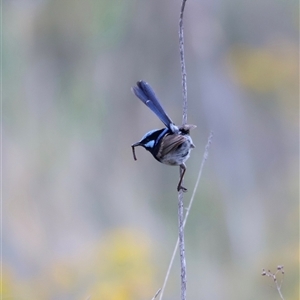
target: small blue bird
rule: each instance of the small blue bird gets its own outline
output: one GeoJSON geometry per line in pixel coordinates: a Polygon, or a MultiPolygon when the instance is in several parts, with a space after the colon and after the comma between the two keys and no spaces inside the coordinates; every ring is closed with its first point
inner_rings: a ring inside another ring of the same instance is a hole
{"type": "Polygon", "coordinates": [[[144,135],[139,142],[132,144],[132,149],[134,160],[137,160],[135,153],[135,147],[142,146],[152,154],[155,159],[164,164],[174,166],[180,166],[181,170],[181,174],[177,189],[178,191],[182,190],[184,192],[188,190],[182,186],[182,182],[186,169],[185,163],[190,155],[191,149],[195,148],[191,137],[190,136],[190,130],[197,127],[193,125],[186,124],[181,127],[176,126],[165,112],[155,94],[153,90],[147,82],[141,80],[137,82],[137,86],[131,88],[132,92],[147,106],[156,114],[161,121],[165,124],[166,128],[150,131],[144,135]]]}

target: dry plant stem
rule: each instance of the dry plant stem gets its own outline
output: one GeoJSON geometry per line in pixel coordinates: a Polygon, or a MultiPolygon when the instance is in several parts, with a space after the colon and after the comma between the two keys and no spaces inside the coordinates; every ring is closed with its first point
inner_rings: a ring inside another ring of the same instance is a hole
{"type": "Polygon", "coordinates": [[[155,300],[161,291],[161,287],[156,293],[152,299],[150,300],[155,300]]]}
{"type": "Polygon", "coordinates": [[[276,287],[279,294],[282,300],[285,300],[281,292],[281,290],[280,286],[276,284],[276,287]]]}
{"type": "MultiPolygon", "coordinates": [[[[206,145],[204,154],[201,163],[198,175],[194,189],[187,209],[186,212],[183,224],[183,227],[185,227],[188,216],[195,197],[196,192],[198,188],[204,166],[205,161],[206,161],[208,156],[209,148],[211,144],[213,136],[213,132],[211,132],[206,145]]],[[[172,255],[164,281],[163,286],[162,286],[159,300],[162,300],[163,295],[170,273],[175,257],[179,244],[179,238],[178,238],[172,255]]]]}
{"type": "Polygon", "coordinates": [[[187,89],[186,76],[187,78],[186,71],[184,53],[184,37],[183,28],[184,30],[183,23],[183,15],[185,7],[186,0],[183,0],[182,2],[180,14],[179,23],[179,42],[180,60],[181,66],[182,82],[183,102],[183,116],[182,123],[183,125],[187,123],[187,89]]]}
{"type": "Polygon", "coordinates": [[[271,277],[275,283],[277,290],[282,300],[284,300],[284,298],[281,292],[281,288],[283,279],[282,278],[281,283],[279,283],[276,276],[279,272],[283,275],[284,275],[284,266],[282,265],[278,265],[275,273],[272,273],[269,269],[267,272],[264,268],[262,274],[264,276],[271,277]]]}
{"type": "MultiPolygon", "coordinates": [[[[178,209],[179,245],[180,251],[181,273],[181,300],[186,300],[186,264],[185,255],[184,234],[184,230],[183,221],[184,217],[183,200],[183,190],[181,189],[178,193],[178,209]]],[[[186,72],[184,54],[184,48],[183,25],[183,16],[186,0],[182,0],[181,11],[180,9],[179,28],[179,45],[180,57],[182,80],[183,104],[183,114],[182,125],[185,125],[187,122],[187,91],[186,76],[186,72]]],[[[180,175],[182,170],[180,169],[180,175]]]]}
{"type": "Polygon", "coordinates": [[[186,298],[186,265],[185,254],[184,233],[184,228],[183,224],[184,220],[183,196],[183,192],[181,189],[178,194],[178,217],[179,237],[180,254],[181,270],[181,300],[185,300],[186,298]]]}

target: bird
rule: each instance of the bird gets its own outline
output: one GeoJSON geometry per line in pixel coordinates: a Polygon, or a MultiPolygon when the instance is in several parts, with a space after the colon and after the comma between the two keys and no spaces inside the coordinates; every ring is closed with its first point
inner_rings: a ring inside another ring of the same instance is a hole
{"type": "Polygon", "coordinates": [[[141,146],[151,153],[155,159],[161,163],[172,166],[180,166],[180,178],[177,187],[178,192],[181,190],[186,193],[187,189],[181,185],[186,171],[186,167],[185,163],[190,156],[191,151],[195,146],[190,135],[190,131],[198,126],[195,125],[185,124],[179,127],[174,124],[161,105],[152,88],[147,82],[140,80],[131,90],[135,96],[139,98],[146,106],[152,110],[165,126],[165,128],[152,130],[146,133],[141,139],[141,140],[131,145],[134,160],[136,161],[135,147],[141,146]]]}

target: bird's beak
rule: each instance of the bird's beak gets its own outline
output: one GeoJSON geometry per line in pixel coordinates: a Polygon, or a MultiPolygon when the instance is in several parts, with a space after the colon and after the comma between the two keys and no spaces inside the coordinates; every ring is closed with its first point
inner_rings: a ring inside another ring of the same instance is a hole
{"type": "Polygon", "coordinates": [[[131,147],[141,146],[139,145],[141,145],[140,141],[138,142],[137,142],[131,145],[131,147]]]}

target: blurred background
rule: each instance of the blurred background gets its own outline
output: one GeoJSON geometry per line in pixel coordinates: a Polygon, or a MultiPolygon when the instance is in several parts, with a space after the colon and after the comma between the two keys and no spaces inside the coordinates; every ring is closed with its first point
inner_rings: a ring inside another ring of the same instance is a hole
{"type": "MultiPolygon", "coordinates": [[[[151,299],[162,284],[177,237],[177,195],[178,169],[157,163],[143,148],[137,148],[138,162],[133,161],[130,145],[139,140],[148,130],[164,127],[158,118],[129,91],[138,79],[149,81],[174,122],[180,125],[182,117],[182,98],[178,38],[178,23],[181,1],[87,0],[83,1],[35,0],[3,0],[3,28],[3,116],[3,213],[2,224],[3,276],[3,299],[110,299],[114,300],[151,299]]],[[[191,196],[210,131],[215,132],[195,201],[186,226],[187,299],[280,299],[272,279],[261,276],[262,268],[276,270],[277,265],[284,264],[285,274],[281,290],[286,299],[299,299],[299,53],[298,40],[299,30],[298,1],[254,0],[188,0],[185,13],[185,50],[188,91],[188,122],[199,126],[191,133],[196,147],[188,161],[185,185],[189,190],[185,195],[186,206],[191,196]]],[[[177,255],[163,299],[180,299],[179,257],[177,255]]]]}

